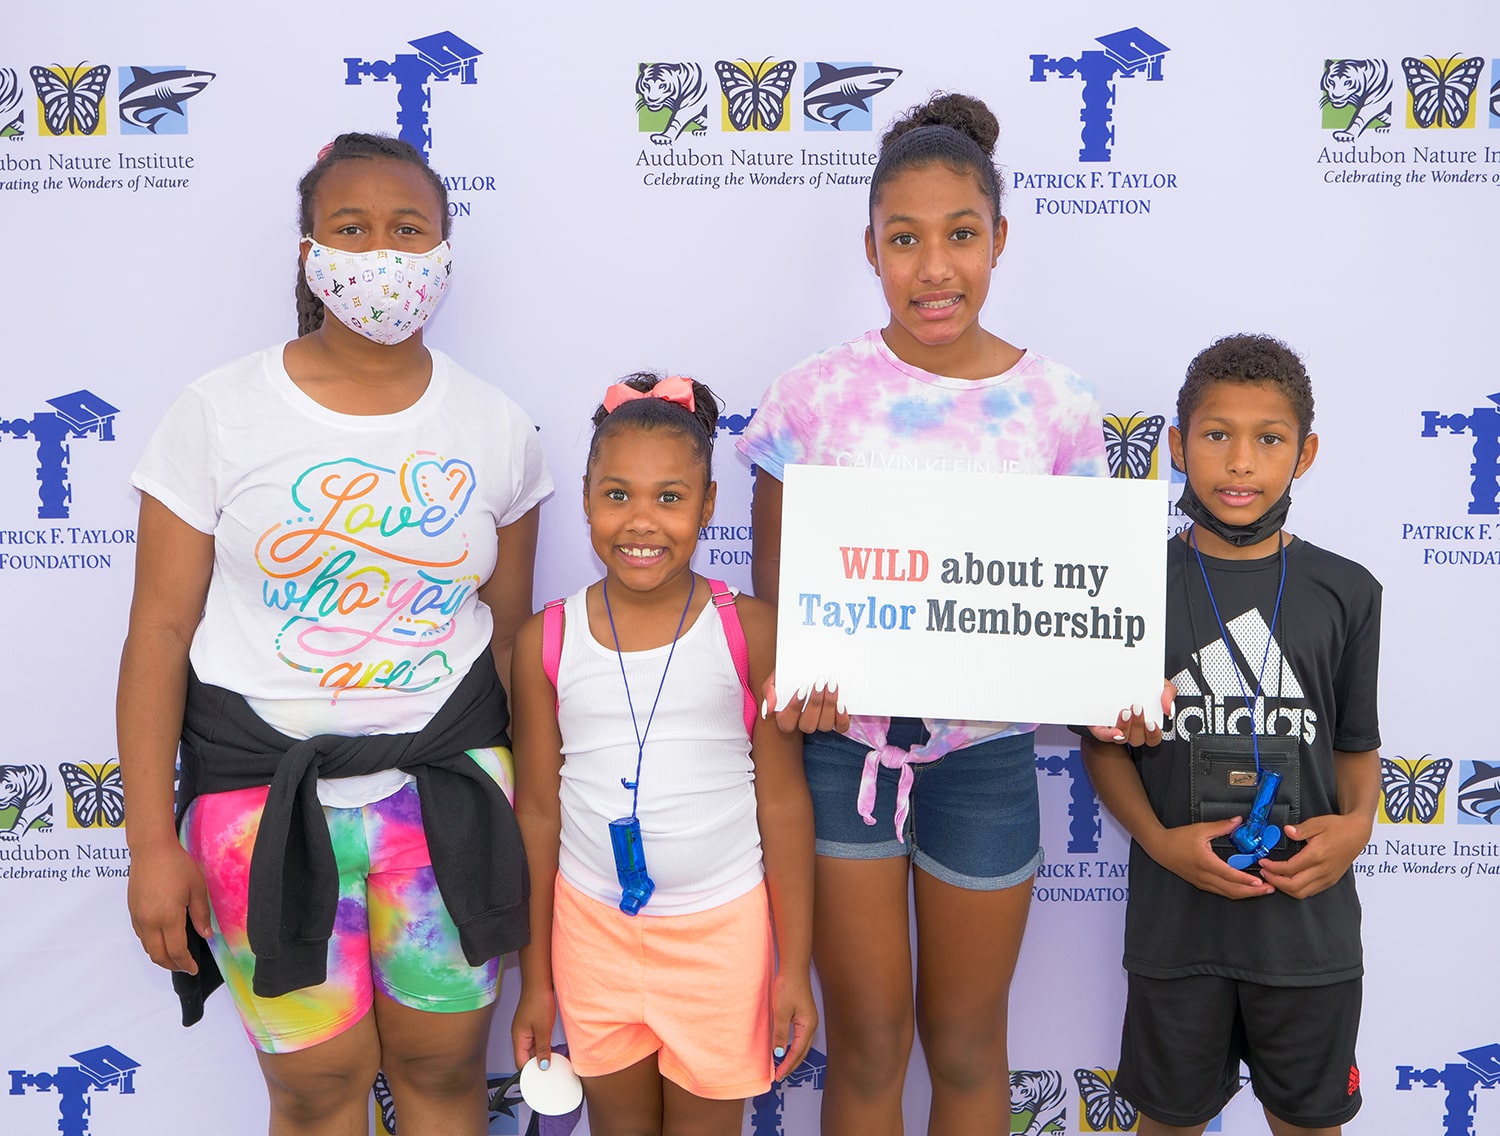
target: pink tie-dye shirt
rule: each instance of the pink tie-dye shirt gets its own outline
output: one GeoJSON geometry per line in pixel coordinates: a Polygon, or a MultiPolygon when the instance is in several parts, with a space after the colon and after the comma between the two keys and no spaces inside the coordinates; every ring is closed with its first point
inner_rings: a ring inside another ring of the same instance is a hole
{"type": "MultiPolygon", "coordinates": [[[[807,358],[777,379],[767,392],[736,446],[748,459],[780,481],[788,464],[832,465],[841,467],[1095,476],[1107,476],[1101,412],[1091,385],[1066,367],[1029,350],[1010,370],[990,378],[969,381],[933,374],[902,361],[887,347],[879,330],[807,358]]],[[[910,767],[987,739],[1035,730],[1035,724],[926,719],[931,740],[909,752],[886,745],[889,717],[856,716],[848,735],[870,747],[859,805],[869,824],[878,764],[902,770],[896,824],[900,833],[911,777],[910,767]]]]}

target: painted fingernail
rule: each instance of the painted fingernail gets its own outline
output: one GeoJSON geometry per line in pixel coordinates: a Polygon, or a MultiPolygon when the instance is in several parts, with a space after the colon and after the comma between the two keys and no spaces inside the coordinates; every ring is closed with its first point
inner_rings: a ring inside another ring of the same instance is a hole
{"type": "Polygon", "coordinates": [[[547,1058],[543,1058],[539,1060],[538,1066],[540,1070],[547,1071],[550,1066],[550,1060],[547,1058]]]}
{"type": "Polygon", "coordinates": [[[809,687],[805,686],[799,686],[796,693],[796,697],[799,702],[806,700],[809,694],[809,687]]]}
{"type": "Polygon", "coordinates": [[[1175,699],[1170,703],[1169,710],[1169,716],[1175,720],[1176,714],[1175,703],[1175,699]]]}
{"type": "Polygon", "coordinates": [[[1117,743],[1125,742],[1126,738],[1125,734],[1118,732],[1113,736],[1113,741],[1117,743]]]}
{"type": "Polygon", "coordinates": [[[784,1058],[786,1051],[785,1046],[776,1046],[773,1052],[774,1057],[778,1060],[784,1058]]]}
{"type": "Polygon", "coordinates": [[[1133,704],[1131,708],[1132,714],[1134,716],[1139,716],[1143,714],[1143,708],[1141,704],[1133,704]]]}
{"type": "Polygon", "coordinates": [[[1154,720],[1147,718],[1144,724],[1148,733],[1155,732],[1159,729],[1158,725],[1154,720]]]}
{"type": "Polygon", "coordinates": [[[769,717],[769,704],[768,699],[763,699],[761,706],[761,717],[763,720],[769,717]]]}
{"type": "Polygon", "coordinates": [[[836,702],[836,710],[839,715],[843,715],[847,713],[845,705],[841,698],[836,702]]]}

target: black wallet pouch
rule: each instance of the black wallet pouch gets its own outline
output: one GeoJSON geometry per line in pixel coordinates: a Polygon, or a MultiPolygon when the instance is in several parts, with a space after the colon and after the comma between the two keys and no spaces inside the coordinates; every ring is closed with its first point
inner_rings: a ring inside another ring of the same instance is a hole
{"type": "MultiPolygon", "coordinates": [[[[1192,738],[1190,775],[1191,819],[1194,823],[1219,821],[1237,816],[1248,819],[1259,787],[1254,745],[1249,735],[1198,734],[1192,738]]],[[[1287,823],[1298,824],[1302,819],[1300,792],[1300,739],[1289,736],[1260,736],[1253,740],[1258,744],[1261,768],[1267,772],[1278,772],[1283,776],[1267,822],[1284,829],[1287,823]]],[[[1283,836],[1267,858],[1284,861],[1300,850],[1304,843],[1283,836]]],[[[1238,851],[1228,836],[1212,840],[1212,849],[1224,859],[1238,851]]]]}

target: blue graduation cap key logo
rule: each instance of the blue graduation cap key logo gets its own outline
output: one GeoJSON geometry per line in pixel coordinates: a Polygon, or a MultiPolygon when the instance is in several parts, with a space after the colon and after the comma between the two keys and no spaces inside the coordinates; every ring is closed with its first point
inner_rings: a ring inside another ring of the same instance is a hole
{"type": "Polygon", "coordinates": [[[397,53],[392,60],[367,61],[357,57],[345,57],[346,85],[361,85],[366,76],[376,82],[396,81],[398,111],[396,117],[398,137],[414,146],[426,157],[430,157],[432,135],[429,128],[430,82],[444,82],[456,77],[461,85],[477,84],[476,61],[484,53],[449,30],[408,41],[416,53],[397,53]]]}
{"type": "Polygon", "coordinates": [[[110,1045],[105,1045],[70,1055],[76,1065],[60,1065],[56,1070],[33,1073],[18,1069],[8,1070],[10,1080],[9,1095],[23,1095],[29,1090],[40,1093],[56,1093],[59,1097],[57,1130],[64,1136],[86,1136],[91,1132],[89,1120],[92,1113],[92,1103],[88,1097],[89,1092],[115,1090],[122,1096],[135,1094],[134,1076],[141,1064],[110,1045]]]}
{"type": "Polygon", "coordinates": [[[36,479],[39,483],[38,494],[41,503],[37,514],[40,519],[69,518],[72,489],[68,481],[67,469],[71,456],[70,440],[93,436],[104,442],[114,442],[113,419],[121,411],[90,391],[81,390],[46,400],[51,410],[39,411],[30,418],[0,419],[0,442],[8,434],[18,440],[34,439],[37,445],[36,479]]]}
{"type": "Polygon", "coordinates": [[[1163,80],[1162,60],[1170,48],[1136,26],[1095,38],[1102,48],[1082,51],[1077,57],[1050,57],[1045,54],[1032,54],[1031,82],[1046,82],[1051,75],[1061,78],[1081,77],[1083,84],[1083,107],[1079,116],[1082,123],[1080,161],[1109,162],[1115,138],[1113,112],[1115,101],[1115,81],[1144,73],[1148,82],[1163,80]]]}

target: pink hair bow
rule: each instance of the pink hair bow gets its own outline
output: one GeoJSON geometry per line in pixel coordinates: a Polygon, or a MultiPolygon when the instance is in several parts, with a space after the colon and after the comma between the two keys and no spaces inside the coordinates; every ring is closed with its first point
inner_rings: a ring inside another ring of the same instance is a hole
{"type": "Polygon", "coordinates": [[[644,398],[658,398],[681,405],[691,412],[696,410],[692,380],[686,376],[674,375],[661,380],[648,391],[640,391],[623,383],[616,383],[607,388],[602,402],[606,412],[612,412],[623,403],[644,398]]]}

